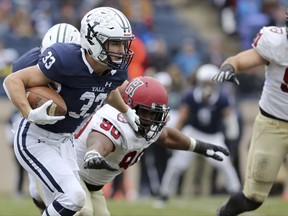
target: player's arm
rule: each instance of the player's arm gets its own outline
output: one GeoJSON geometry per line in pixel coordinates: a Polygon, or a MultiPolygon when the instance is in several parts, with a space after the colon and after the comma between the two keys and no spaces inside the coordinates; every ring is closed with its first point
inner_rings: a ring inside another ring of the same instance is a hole
{"type": "Polygon", "coordinates": [[[27,99],[26,94],[26,89],[33,86],[46,85],[51,82],[39,69],[36,65],[18,71],[14,73],[12,73],[6,77],[3,83],[3,86],[7,95],[11,101],[19,110],[25,118],[27,118],[31,109],[31,108],[27,99]]]}
{"type": "Polygon", "coordinates": [[[125,81],[121,86],[110,92],[105,100],[105,102],[115,108],[120,112],[122,113],[126,113],[127,112],[129,107],[126,104],[122,98],[121,94],[119,90],[119,88],[121,88],[127,84],[127,81],[125,81]]]}
{"type": "Polygon", "coordinates": [[[260,56],[254,48],[252,48],[241,52],[234,56],[227,58],[222,65],[221,68],[225,65],[227,64],[231,64],[234,67],[235,73],[239,73],[258,66],[263,65],[268,65],[269,63],[269,62],[260,56]]]}
{"type": "Polygon", "coordinates": [[[93,130],[89,134],[86,141],[87,147],[87,152],[93,150],[95,150],[100,154],[105,157],[106,156],[111,152],[114,150],[114,145],[112,141],[108,137],[101,133],[93,130]]]}
{"type": "Polygon", "coordinates": [[[101,133],[96,131],[91,131],[88,136],[86,143],[87,145],[87,149],[86,153],[84,157],[84,168],[87,169],[105,169],[111,171],[117,171],[118,169],[119,168],[113,166],[106,161],[104,157],[114,150],[114,145],[113,143],[108,137],[101,133]]]}
{"type": "Polygon", "coordinates": [[[111,91],[105,100],[105,102],[118,110],[119,112],[123,113],[123,115],[126,120],[132,127],[135,131],[138,131],[138,127],[137,124],[140,124],[139,118],[135,110],[132,110],[124,101],[122,97],[120,92],[120,88],[124,88],[128,82],[129,81],[125,81],[122,85],[114,90],[111,91]]]}
{"type": "Polygon", "coordinates": [[[178,130],[174,128],[172,128],[164,127],[156,143],[168,148],[179,150],[182,150],[191,151],[207,157],[211,157],[216,160],[223,161],[223,157],[216,153],[220,152],[227,156],[229,156],[229,151],[225,148],[212,144],[203,142],[187,136],[182,133],[178,130]]]}
{"type": "Polygon", "coordinates": [[[66,116],[49,116],[47,113],[47,108],[54,102],[51,100],[47,101],[41,106],[33,110],[30,105],[27,99],[26,94],[26,89],[35,86],[46,85],[53,82],[47,78],[40,70],[37,66],[32,66],[27,68],[20,70],[7,76],[3,82],[3,86],[5,90],[7,95],[11,101],[19,110],[25,119],[26,119],[30,122],[37,124],[55,124],[59,120],[63,120],[66,116]]]}

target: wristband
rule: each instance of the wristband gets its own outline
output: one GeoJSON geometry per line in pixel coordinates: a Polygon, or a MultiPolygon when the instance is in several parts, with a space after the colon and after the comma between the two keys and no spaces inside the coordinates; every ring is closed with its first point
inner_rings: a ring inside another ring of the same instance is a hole
{"type": "Polygon", "coordinates": [[[190,142],[191,140],[190,145],[188,151],[192,151],[192,153],[195,149],[196,145],[197,142],[196,139],[195,139],[191,137],[190,138],[190,142]]]}

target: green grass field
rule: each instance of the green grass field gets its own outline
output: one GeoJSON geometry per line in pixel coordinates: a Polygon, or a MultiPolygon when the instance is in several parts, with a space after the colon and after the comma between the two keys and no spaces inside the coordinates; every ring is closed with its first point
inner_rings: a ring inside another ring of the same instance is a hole
{"type": "MultiPolygon", "coordinates": [[[[107,201],[109,210],[110,210],[112,216],[214,216],[216,210],[221,203],[227,199],[227,196],[214,196],[212,197],[208,197],[180,198],[171,199],[167,206],[161,209],[157,209],[153,208],[154,199],[140,199],[133,202],[109,200],[107,201]]],[[[39,215],[38,210],[34,206],[30,198],[16,199],[0,196],[0,216],[35,216],[39,215]]],[[[248,213],[242,214],[244,216],[288,216],[288,202],[279,197],[270,197],[262,207],[256,211],[248,213]]]]}

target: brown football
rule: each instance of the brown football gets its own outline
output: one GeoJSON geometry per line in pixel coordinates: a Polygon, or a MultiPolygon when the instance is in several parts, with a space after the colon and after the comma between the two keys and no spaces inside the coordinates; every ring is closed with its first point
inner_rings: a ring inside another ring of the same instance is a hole
{"type": "Polygon", "coordinates": [[[61,116],[66,115],[67,111],[67,107],[65,102],[61,95],[59,94],[54,90],[48,87],[44,86],[37,86],[27,89],[27,98],[29,102],[32,109],[36,109],[42,105],[47,101],[51,99],[53,100],[53,102],[47,109],[47,114],[51,116],[61,116]]]}

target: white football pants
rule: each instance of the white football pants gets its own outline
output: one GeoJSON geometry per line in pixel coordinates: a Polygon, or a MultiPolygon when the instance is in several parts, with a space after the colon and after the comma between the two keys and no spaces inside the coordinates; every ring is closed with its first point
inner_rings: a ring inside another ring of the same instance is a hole
{"type": "MultiPolygon", "coordinates": [[[[50,194],[46,196],[44,201],[47,206],[56,200],[65,211],[69,213],[75,211],[79,211],[84,206],[85,200],[85,192],[82,188],[79,182],[79,177],[77,173],[78,167],[76,160],[76,155],[75,153],[72,134],[57,134],[42,129],[31,123],[28,123],[24,117],[21,121],[16,133],[14,141],[14,149],[16,157],[22,166],[34,177],[36,181],[39,181],[44,191],[44,194],[50,194]]],[[[48,211],[52,207],[47,207],[48,211]]]]}

